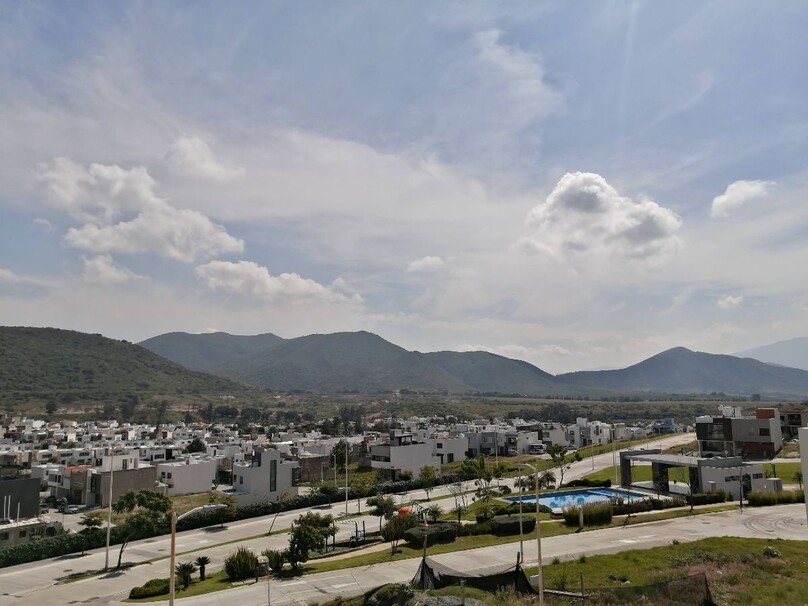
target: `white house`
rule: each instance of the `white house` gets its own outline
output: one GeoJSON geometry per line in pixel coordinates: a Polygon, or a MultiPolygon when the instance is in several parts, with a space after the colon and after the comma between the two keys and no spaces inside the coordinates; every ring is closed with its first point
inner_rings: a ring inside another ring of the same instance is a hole
{"type": "Polygon", "coordinates": [[[234,463],[232,475],[233,489],[232,494],[237,498],[240,505],[278,500],[284,493],[290,496],[298,496],[299,472],[297,461],[282,461],[281,454],[276,450],[272,449],[256,448],[252,460],[247,462],[234,463]]]}
{"type": "Polygon", "coordinates": [[[213,459],[201,459],[189,457],[184,460],[156,463],[158,481],[165,485],[169,496],[204,493],[211,490],[213,480],[217,477],[217,461],[213,459]]]}

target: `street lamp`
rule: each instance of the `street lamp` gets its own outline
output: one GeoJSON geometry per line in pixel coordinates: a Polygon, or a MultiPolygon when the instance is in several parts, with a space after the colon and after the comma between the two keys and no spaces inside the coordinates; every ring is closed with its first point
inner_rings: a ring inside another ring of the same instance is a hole
{"type": "Polygon", "coordinates": [[[207,504],[190,510],[178,516],[175,510],[171,510],[171,528],[170,551],[170,565],[169,588],[169,606],[174,606],[175,590],[175,552],[176,530],[176,525],[178,521],[200,511],[225,508],[228,506],[220,503],[218,504],[207,504]]]}
{"type": "MultiPolygon", "coordinates": [[[[539,488],[539,472],[537,468],[528,463],[519,463],[519,465],[528,467],[533,471],[535,476],[536,504],[536,512],[537,516],[536,523],[536,536],[538,565],[538,580],[539,606],[544,606],[544,586],[541,545],[540,513],[539,488]]],[[[521,549],[522,536],[521,527],[521,516],[520,518],[520,551],[521,549]]],[[[521,496],[520,498],[520,516],[521,514],[521,496]]]]}

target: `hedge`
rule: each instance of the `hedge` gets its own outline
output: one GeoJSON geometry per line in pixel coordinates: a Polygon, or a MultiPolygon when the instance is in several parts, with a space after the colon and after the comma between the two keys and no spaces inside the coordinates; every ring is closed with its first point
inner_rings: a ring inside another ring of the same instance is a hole
{"type": "Polygon", "coordinates": [[[805,503],[804,491],[783,491],[774,493],[754,492],[750,492],[747,496],[748,504],[753,507],[762,506],[767,506],[781,504],[805,503]]]}
{"type": "Polygon", "coordinates": [[[595,502],[593,503],[585,503],[581,506],[571,506],[563,509],[563,515],[566,526],[577,526],[579,523],[579,511],[583,508],[584,516],[584,526],[609,524],[612,520],[612,506],[611,502],[595,502]]]}
{"type": "Polygon", "coordinates": [[[567,483],[563,484],[563,487],[580,487],[603,488],[607,488],[612,486],[612,482],[610,479],[600,480],[578,479],[579,480],[574,480],[567,483]]]}
{"type": "Polygon", "coordinates": [[[129,595],[129,599],[141,599],[154,597],[169,594],[169,578],[159,578],[150,580],[142,586],[138,586],[131,589],[129,595]]]}
{"type": "Polygon", "coordinates": [[[489,521],[491,534],[503,536],[519,534],[520,530],[520,518],[521,520],[523,534],[531,532],[535,529],[536,520],[535,516],[519,515],[513,516],[496,516],[489,521]]]}
{"type": "Polygon", "coordinates": [[[452,543],[456,538],[458,533],[456,524],[449,522],[447,523],[434,523],[428,526],[416,526],[405,531],[403,535],[404,540],[413,547],[422,547],[424,542],[424,537],[426,537],[427,547],[439,543],[452,543]]]}
{"type": "Polygon", "coordinates": [[[728,500],[731,500],[731,494],[724,491],[719,491],[715,493],[695,493],[689,496],[686,500],[687,504],[692,502],[693,506],[700,505],[722,503],[728,500]]]}

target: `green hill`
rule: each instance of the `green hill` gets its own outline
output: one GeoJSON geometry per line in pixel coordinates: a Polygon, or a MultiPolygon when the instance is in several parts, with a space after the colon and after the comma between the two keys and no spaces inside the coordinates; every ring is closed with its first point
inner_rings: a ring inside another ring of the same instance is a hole
{"type": "Polygon", "coordinates": [[[562,384],[552,375],[529,363],[482,351],[472,352],[461,352],[444,351],[424,354],[426,358],[454,377],[462,381],[473,391],[489,393],[539,395],[577,394],[580,390],[571,385],[562,384]]]}
{"type": "Polygon", "coordinates": [[[165,358],[192,370],[215,374],[220,373],[223,368],[236,367],[241,360],[260,354],[284,342],[283,338],[270,333],[252,336],[234,335],[222,332],[197,334],[192,334],[181,332],[173,332],[154,337],[140,343],[139,345],[165,358]]]}
{"type": "Polygon", "coordinates": [[[141,399],[155,395],[210,395],[243,393],[246,387],[227,379],[188,370],[137,345],[92,334],[49,328],[0,327],[0,399],[8,408],[53,401],[78,407],[79,402],[113,402],[125,397],[136,396],[141,399]]]}
{"type": "Polygon", "coordinates": [[[367,393],[405,389],[417,391],[448,391],[459,394],[468,391],[470,387],[431,363],[423,354],[408,351],[371,333],[361,332],[310,335],[288,340],[252,357],[222,368],[222,374],[279,390],[302,390],[320,392],[354,391],[367,393]]]}

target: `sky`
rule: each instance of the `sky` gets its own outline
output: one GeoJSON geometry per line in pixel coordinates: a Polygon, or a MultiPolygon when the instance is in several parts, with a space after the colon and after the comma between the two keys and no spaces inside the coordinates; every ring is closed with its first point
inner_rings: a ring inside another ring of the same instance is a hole
{"type": "Polygon", "coordinates": [[[314,333],[367,330],[414,351],[484,350],[528,361],[550,372],[623,367],[675,346],[722,354],[808,334],[808,9],[804,2],[690,1],[474,2],[76,2],[65,12],[61,3],[0,1],[0,324],[74,329],[135,342],[166,332],[274,333],[287,338],[314,333]]]}

